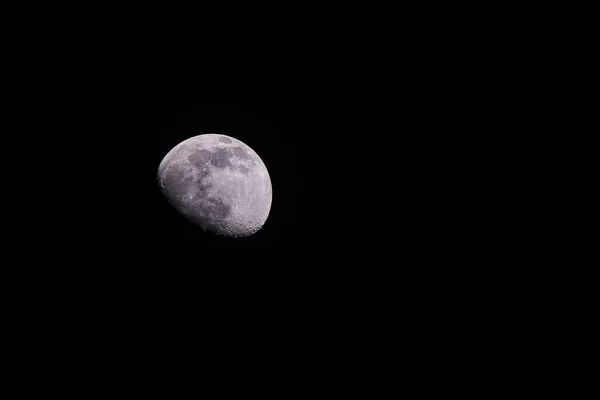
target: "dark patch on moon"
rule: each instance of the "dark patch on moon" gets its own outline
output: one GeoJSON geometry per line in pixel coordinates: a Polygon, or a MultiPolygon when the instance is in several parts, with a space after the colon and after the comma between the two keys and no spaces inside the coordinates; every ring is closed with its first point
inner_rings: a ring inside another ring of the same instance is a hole
{"type": "Polygon", "coordinates": [[[209,175],[209,173],[207,169],[202,169],[198,171],[198,182],[201,182],[205,177],[209,175]]]}
{"type": "Polygon", "coordinates": [[[241,166],[237,167],[238,170],[243,173],[246,174],[250,171],[247,167],[243,166],[241,166]]]}
{"type": "Polygon", "coordinates": [[[229,159],[233,156],[227,149],[217,148],[213,154],[210,160],[211,164],[217,168],[222,169],[228,167],[233,167],[229,159]]]}
{"type": "Polygon", "coordinates": [[[226,137],[222,136],[220,136],[219,139],[220,142],[225,143],[232,143],[232,140],[226,137]]]}
{"type": "Polygon", "coordinates": [[[211,186],[205,183],[200,180],[199,180],[195,182],[195,186],[198,190],[198,191],[195,196],[194,201],[197,201],[204,198],[208,195],[207,191],[210,187],[211,186]]]}
{"type": "Polygon", "coordinates": [[[197,151],[188,156],[188,161],[193,165],[198,168],[200,168],[205,164],[211,159],[211,153],[208,151],[204,149],[197,151]]]}
{"type": "Polygon", "coordinates": [[[230,214],[231,208],[230,206],[224,203],[221,199],[207,198],[204,204],[206,210],[212,217],[220,219],[225,219],[230,214]]]}

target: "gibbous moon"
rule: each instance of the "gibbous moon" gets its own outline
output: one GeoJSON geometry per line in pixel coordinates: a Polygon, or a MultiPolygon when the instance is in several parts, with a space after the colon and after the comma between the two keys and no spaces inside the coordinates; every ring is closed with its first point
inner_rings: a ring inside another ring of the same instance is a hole
{"type": "Polygon", "coordinates": [[[161,190],[173,207],[191,221],[205,230],[220,235],[232,237],[250,236],[261,228],[269,215],[272,199],[272,187],[267,169],[260,157],[248,146],[235,138],[218,134],[204,134],[187,139],[175,146],[164,158],[159,166],[157,176],[161,190]]]}

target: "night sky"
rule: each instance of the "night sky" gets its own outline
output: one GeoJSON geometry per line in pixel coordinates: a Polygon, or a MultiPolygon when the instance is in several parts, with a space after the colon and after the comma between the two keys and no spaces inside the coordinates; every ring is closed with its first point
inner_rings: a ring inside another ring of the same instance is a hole
{"type": "MultiPolygon", "coordinates": [[[[80,374],[97,378],[87,389],[104,387],[115,377],[152,391],[170,373],[177,379],[167,387],[168,399],[181,382],[194,384],[194,394],[203,393],[205,381],[218,382],[217,393],[236,385],[247,395],[252,384],[284,384],[286,396],[311,382],[333,380],[331,394],[350,387],[370,373],[375,376],[364,397],[371,398],[381,379],[395,383],[406,376],[395,364],[424,377],[427,386],[447,387],[422,372],[430,368],[458,371],[464,348],[481,339],[485,346],[474,346],[479,359],[497,360],[485,352],[491,347],[503,352],[506,337],[520,338],[521,328],[493,340],[486,337],[504,326],[493,309],[529,284],[520,264],[532,261],[509,251],[528,247],[533,236],[532,203],[522,208],[526,191],[537,178],[532,174],[517,187],[505,171],[520,171],[514,151],[535,154],[520,142],[535,126],[509,120],[517,112],[528,113],[532,104],[518,105],[521,90],[507,71],[520,75],[522,62],[499,64],[506,57],[484,35],[429,4],[421,19],[410,13],[376,10],[368,17],[361,6],[352,17],[336,5],[328,16],[321,8],[297,7],[285,13],[270,6],[260,16],[281,23],[275,27],[237,9],[246,26],[231,18],[237,6],[219,13],[181,11],[168,22],[161,4],[156,18],[144,14],[151,6],[135,7],[128,16],[122,5],[116,8],[59,11],[64,22],[35,6],[23,13],[23,22],[10,12],[5,51],[3,173],[5,242],[2,268],[7,321],[4,325],[20,342],[6,341],[24,367],[59,373],[68,386],[80,378],[57,367],[62,361],[80,374]],[[155,175],[165,154],[183,140],[204,133],[221,133],[243,141],[263,159],[271,178],[273,193],[271,213],[261,230],[247,238],[225,238],[206,233],[180,216],[162,196],[155,175]],[[460,25],[465,37],[451,37],[460,25]],[[518,222],[513,208],[527,214],[518,222]],[[85,368],[87,363],[98,367],[100,374],[85,368]],[[436,11],[445,24],[431,18],[436,11]]],[[[28,376],[21,388],[47,386],[28,376]]],[[[488,374],[479,360],[470,364],[488,374]]],[[[504,37],[505,20],[497,30],[504,37]]],[[[488,24],[484,14],[475,20],[488,24]]]]}
{"type": "MultiPolygon", "coordinates": [[[[103,185],[106,189],[93,200],[99,207],[99,228],[91,242],[84,243],[84,247],[101,259],[123,260],[118,267],[109,262],[117,275],[129,281],[139,279],[158,284],[171,282],[173,289],[181,285],[192,291],[195,284],[207,285],[207,290],[236,287],[235,296],[243,296],[255,290],[295,291],[310,281],[331,280],[340,268],[351,269],[343,252],[353,250],[344,247],[350,237],[361,229],[359,220],[369,220],[354,209],[358,196],[364,196],[367,185],[359,182],[360,159],[355,155],[344,161],[350,139],[345,143],[330,124],[336,117],[323,104],[316,102],[289,102],[290,97],[282,97],[280,101],[199,101],[194,97],[190,99],[173,99],[174,92],[162,92],[147,97],[135,95],[130,103],[121,100],[101,126],[109,132],[105,138],[115,145],[102,147],[114,161],[96,168],[104,176],[103,185]],[[156,178],[158,164],[170,149],[185,139],[203,133],[222,133],[241,140],[255,150],[267,166],[273,187],[273,201],[269,216],[264,226],[254,235],[244,238],[225,238],[204,232],[181,216],[168,204],[159,189],[156,178]],[[357,180],[346,194],[338,191],[353,175],[357,180]]],[[[357,141],[356,150],[364,147],[357,141]]]]}

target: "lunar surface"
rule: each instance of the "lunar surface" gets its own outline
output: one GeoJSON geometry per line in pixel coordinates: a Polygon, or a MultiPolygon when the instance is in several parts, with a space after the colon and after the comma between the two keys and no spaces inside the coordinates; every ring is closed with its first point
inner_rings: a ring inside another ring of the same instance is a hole
{"type": "Polygon", "coordinates": [[[158,181],[163,193],[173,207],[191,221],[205,230],[220,235],[232,237],[250,236],[261,228],[269,215],[272,199],[272,189],[269,174],[262,160],[250,147],[235,138],[218,134],[204,134],[187,139],[175,146],[164,158],[158,168],[158,181]]]}

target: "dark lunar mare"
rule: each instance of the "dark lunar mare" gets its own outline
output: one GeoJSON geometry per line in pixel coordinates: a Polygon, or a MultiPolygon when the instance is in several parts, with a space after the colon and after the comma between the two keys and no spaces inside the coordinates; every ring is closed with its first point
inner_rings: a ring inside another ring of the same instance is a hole
{"type": "Polygon", "coordinates": [[[198,168],[202,168],[211,158],[211,153],[208,151],[203,149],[196,152],[195,152],[189,156],[188,157],[188,161],[193,165],[198,168]]]}
{"type": "Polygon", "coordinates": [[[210,161],[212,165],[218,168],[222,169],[228,167],[233,167],[229,159],[234,155],[227,149],[217,148],[212,154],[210,161]]]}

